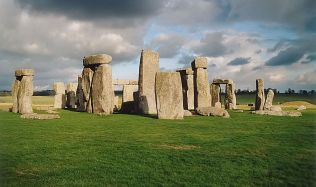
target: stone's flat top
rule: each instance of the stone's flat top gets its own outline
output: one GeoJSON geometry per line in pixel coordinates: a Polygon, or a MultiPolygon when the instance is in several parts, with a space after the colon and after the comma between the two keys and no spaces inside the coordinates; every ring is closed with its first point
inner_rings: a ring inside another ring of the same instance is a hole
{"type": "Polygon", "coordinates": [[[57,114],[41,114],[34,113],[30,114],[24,114],[20,116],[20,118],[27,119],[36,119],[41,120],[54,119],[58,119],[61,117],[57,114]]]}
{"type": "Polygon", "coordinates": [[[196,57],[192,63],[191,64],[192,68],[207,68],[208,62],[206,57],[196,57]]]}
{"type": "Polygon", "coordinates": [[[213,82],[213,84],[233,84],[233,80],[229,79],[214,79],[213,82]]]}
{"type": "Polygon", "coordinates": [[[112,84],[115,85],[138,85],[138,81],[136,80],[112,80],[112,84]]]}
{"type": "Polygon", "coordinates": [[[85,56],[83,59],[83,64],[84,66],[95,65],[106,64],[110,64],[112,61],[112,57],[110,55],[104,54],[97,54],[93,55],[85,56]]]}
{"type": "Polygon", "coordinates": [[[15,72],[15,76],[34,76],[34,70],[32,69],[17,69],[15,72]]]}
{"type": "Polygon", "coordinates": [[[152,54],[159,55],[159,53],[150,49],[144,49],[140,52],[146,54],[152,54]]]}

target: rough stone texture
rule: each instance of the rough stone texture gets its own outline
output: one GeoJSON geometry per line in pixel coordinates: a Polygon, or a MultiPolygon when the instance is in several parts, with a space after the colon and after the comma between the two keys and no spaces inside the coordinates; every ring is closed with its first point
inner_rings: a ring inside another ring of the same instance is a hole
{"type": "Polygon", "coordinates": [[[182,85],[183,99],[183,106],[185,110],[194,110],[194,81],[193,70],[190,68],[185,68],[187,69],[176,70],[180,73],[182,85]]]}
{"type": "Polygon", "coordinates": [[[82,85],[82,77],[80,76],[78,76],[78,84],[76,92],[76,99],[77,111],[80,112],[86,111],[86,107],[85,103],[83,90],[82,85]]]}
{"type": "Polygon", "coordinates": [[[113,80],[112,83],[114,85],[138,85],[138,81],[136,80],[113,80]]]}
{"type": "Polygon", "coordinates": [[[264,108],[265,99],[264,88],[264,83],[262,79],[257,79],[256,82],[256,95],[255,110],[263,110],[264,108]]]}
{"type": "Polygon", "coordinates": [[[156,52],[149,50],[143,50],[141,53],[139,69],[139,105],[138,107],[141,113],[146,114],[157,114],[156,104],[155,91],[155,76],[156,72],[159,72],[159,54],[156,52]]]}
{"type": "Polygon", "coordinates": [[[228,109],[234,109],[238,108],[236,106],[236,101],[235,88],[235,84],[233,83],[229,84],[226,84],[226,88],[225,103],[225,108],[228,109]]]}
{"type": "Polygon", "coordinates": [[[89,68],[84,68],[82,72],[82,85],[84,100],[85,107],[87,112],[92,113],[92,105],[90,93],[91,91],[92,80],[94,73],[93,69],[89,68]]]}
{"type": "Polygon", "coordinates": [[[220,102],[220,89],[221,89],[219,84],[215,84],[213,82],[210,86],[210,91],[212,100],[212,104],[213,108],[215,106],[217,102],[220,102]]]}
{"type": "Polygon", "coordinates": [[[234,82],[230,79],[214,79],[213,82],[215,84],[231,84],[234,82]]]}
{"type": "Polygon", "coordinates": [[[158,118],[161,119],[183,119],[184,114],[183,105],[183,99],[181,81],[180,74],[176,72],[157,72],[156,75],[156,81],[155,88],[156,94],[157,108],[158,118]]]}
{"type": "Polygon", "coordinates": [[[93,65],[110,64],[112,61],[112,57],[106,54],[94,54],[96,55],[85,56],[83,59],[83,65],[86,66],[84,67],[93,65]]]}
{"type": "Polygon", "coordinates": [[[18,106],[19,108],[18,101],[18,94],[20,86],[20,81],[16,79],[13,83],[12,88],[12,93],[13,101],[12,112],[17,113],[19,112],[18,106]]]}
{"type": "Polygon", "coordinates": [[[273,104],[274,93],[273,90],[270,89],[268,92],[265,103],[264,108],[264,110],[270,110],[273,104]]]}
{"type": "Polygon", "coordinates": [[[112,100],[113,98],[112,77],[112,70],[110,65],[108,64],[102,64],[97,67],[94,73],[91,87],[91,91],[92,105],[93,113],[101,115],[108,115],[113,113],[113,104],[112,100]]]}
{"type": "Polygon", "coordinates": [[[188,110],[184,110],[184,116],[187,117],[194,115],[191,113],[193,112],[191,112],[188,110]]]}
{"type": "Polygon", "coordinates": [[[228,118],[230,117],[229,113],[225,110],[221,108],[211,107],[198,107],[196,110],[196,111],[199,115],[208,116],[219,116],[224,118],[228,118]]]}
{"type": "Polygon", "coordinates": [[[220,102],[216,102],[214,107],[217,108],[222,108],[221,103],[220,102]]]}
{"type": "Polygon", "coordinates": [[[67,86],[66,95],[67,101],[66,99],[66,104],[67,108],[71,109],[75,109],[76,107],[76,92],[78,85],[77,83],[69,83],[67,86]]]}
{"type": "Polygon", "coordinates": [[[61,117],[57,114],[41,114],[34,113],[30,114],[24,114],[20,116],[20,118],[27,119],[34,119],[43,120],[54,119],[58,119],[61,117]]]}
{"type": "Polygon", "coordinates": [[[123,91],[122,104],[121,111],[124,113],[135,113],[136,111],[136,104],[134,100],[134,92],[138,90],[138,85],[124,85],[123,87],[123,91]]]}
{"type": "Polygon", "coordinates": [[[282,108],[280,106],[276,105],[277,106],[271,106],[269,110],[274,111],[282,111],[282,108]]]}
{"type": "Polygon", "coordinates": [[[18,109],[19,113],[24,114],[26,114],[33,113],[32,104],[33,86],[33,76],[22,76],[22,78],[20,82],[20,87],[18,93],[18,109]]]}
{"type": "Polygon", "coordinates": [[[255,110],[257,111],[252,111],[252,114],[264,115],[279,116],[297,117],[303,116],[302,115],[302,113],[301,112],[297,112],[283,111],[278,111],[262,110],[255,110]]]}
{"type": "Polygon", "coordinates": [[[210,87],[208,81],[208,73],[206,68],[207,66],[207,59],[204,57],[197,57],[192,63],[192,67],[194,71],[194,103],[195,109],[199,107],[209,107],[211,106],[211,102],[210,87]]]}
{"type": "Polygon", "coordinates": [[[16,77],[23,76],[34,76],[34,70],[32,69],[19,69],[15,71],[15,75],[16,77]]]}
{"type": "Polygon", "coordinates": [[[55,92],[54,101],[54,108],[59,108],[57,109],[65,108],[66,103],[65,86],[63,82],[58,82],[54,83],[53,87],[55,92]]]}
{"type": "Polygon", "coordinates": [[[306,110],[306,106],[302,105],[301,105],[296,109],[299,110],[306,110]]]}

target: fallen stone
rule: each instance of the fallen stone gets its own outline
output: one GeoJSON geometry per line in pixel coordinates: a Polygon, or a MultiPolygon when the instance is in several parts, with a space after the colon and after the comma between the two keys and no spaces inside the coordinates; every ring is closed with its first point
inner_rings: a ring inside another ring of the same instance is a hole
{"type": "Polygon", "coordinates": [[[188,110],[184,110],[184,116],[187,117],[194,115],[188,110]]]}
{"type": "Polygon", "coordinates": [[[58,119],[61,117],[57,114],[41,114],[34,113],[30,114],[24,114],[20,116],[20,118],[27,119],[32,119],[45,120],[54,119],[58,119]]]}
{"type": "Polygon", "coordinates": [[[282,108],[280,106],[276,105],[275,106],[271,106],[270,109],[272,111],[282,111],[282,108]]]}
{"type": "Polygon", "coordinates": [[[206,116],[218,116],[226,118],[229,118],[230,116],[229,114],[225,109],[213,107],[198,107],[196,110],[196,111],[199,115],[206,116]]]}
{"type": "Polygon", "coordinates": [[[296,109],[299,110],[306,110],[306,106],[302,105],[301,105],[296,109]]]}
{"type": "Polygon", "coordinates": [[[110,55],[104,54],[94,54],[96,55],[85,56],[83,59],[83,65],[86,66],[84,67],[93,65],[110,64],[112,61],[112,57],[110,55]]]}
{"type": "Polygon", "coordinates": [[[301,112],[297,112],[283,111],[279,111],[263,110],[259,110],[255,111],[252,111],[252,114],[264,115],[279,116],[297,117],[303,116],[302,115],[302,113],[301,112]]]}

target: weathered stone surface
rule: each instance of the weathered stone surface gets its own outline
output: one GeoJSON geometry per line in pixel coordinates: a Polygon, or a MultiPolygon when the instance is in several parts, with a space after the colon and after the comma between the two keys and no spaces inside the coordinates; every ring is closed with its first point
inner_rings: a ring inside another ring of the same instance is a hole
{"type": "Polygon", "coordinates": [[[279,111],[263,110],[255,110],[257,111],[252,111],[253,114],[264,115],[279,116],[285,116],[294,117],[298,117],[302,116],[302,113],[301,112],[297,112],[283,111],[279,111]]]}
{"type": "Polygon", "coordinates": [[[193,112],[191,112],[188,110],[184,110],[184,116],[187,117],[194,115],[191,113],[193,112]]]}
{"type": "Polygon", "coordinates": [[[159,72],[159,54],[156,52],[149,50],[143,50],[141,53],[140,63],[139,70],[139,109],[141,113],[146,114],[156,114],[157,112],[156,106],[155,89],[155,78],[156,72],[159,72]]]}
{"type": "Polygon", "coordinates": [[[134,92],[138,90],[138,85],[124,85],[123,87],[123,91],[122,104],[121,111],[124,113],[135,113],[136,111],[136,104],[134,100],[134,92]]]}
{"type": "Polygon", "coordinates": [[[66,103],[65,86],[63,82],[56,82],[55,84],[54,82],[53,88],[55,92],[54,101],[54,108],[59,108],[57,109],[65,108],[66,103]]]}
{"type": "Polygon", "coordinates": [[[214,107],[217,108],[222,108],[221,103],[220,102],[216,102],[214,107]]]}
{"type": "Polygon", "coordinates": [[[119,96],[114,96],[113,103],[113,110],[114,112],[118,112],[119,110],[119,96]]]}
{"type": "Polygon", "coordinates": [[[221,89],[219,84],[214,84],[213,82],[210,86],[210,90],[212,101],[212,106],[215,106],[217,102],[220,102],[220,89],[221,89]]]}
{"type": "Polygon", "coordinates": [[[183,107],[183,99],[181,81],[180,74],[176,72],[157,72],[156,75],[156,81],[155,88],[156,94],[157,108],[158,118],[161,119],[183,119],[184,112],[183,107]]]}
{"type": "Polygon", "coordinates": [[[182,85],[183,99],[183,106],[185,110],[194,110],[194,79],[193,72],[191,68],[185,68],[187,69],[176,70],[180,73],[182,85]]]}
{"type": "Polygon", "coordinates": [[[282,111],[282,108],[280,106],[276,105],[275,106],[271,106],[269,110],[274,111],[282,111]]]}
{"type": "Polygon", "coordinates": [[[192,63],[191,66],[192,64],[192,69],[202,68],[205,69],[207,68],[208,62],[206,57],[196,57],[192,63]]]}
{"type": "Polygon", "coordinates": [[[30,114],[24,114],[20,116],[21,118],[26,119],[34,119],[43,120],[54,119],[58,119],[61,117],[57,114],[41,114],[34,113],[30,114]]]}
{"type": "Polygon", "coordinates": [[[213,82],[213,84],[233,84],[233,80],[229,79],[214,79],[213,82]]]}
{"type": "Polygon", "coordinates": [[[228,109],[234,109],[238,108],[236,106],[236,101],[235,88],[235,84],[233,83],[231,84],[226,84],[226,88],[225,103],[225,108],[228,109]]]}
{"type": "Polygon", "coordinates": [[[274,93],[273,90],[270,89],[268,92],[264,107],[264,110],[270,110],[273,104],[274,93]]]}
{"type": "Polygon", "coordinates": [[[301,105],[296,109],[299,110],[306,110],[306,106],[302,105],[301,105]]]}
{"type": "Polygon", "coordinates": [[[211,107],[198,107],[196,110],[196,111],[199,115],[208,116],[219,116],[224,118],[228,118],[230,117],[229,113],[225,110],[221,108],[211,107]]]}
{"type": "Polygon", "coordinates": [[[263,110],[264,108],[265,98],[264,87],[264,83],[262,79],[257,79],[256,82],[256,95],[255,110],[263,110]]]}
{"type": "Polygon", "coordinates": [[[94,73],[93,69],[89,68],[84,68],[82,72],[82,88],[83,92],[84,100],[85,107],[87,112],[92,113],[92,105],[91,96],[90,94],[91,90],[92,80],[94,73]]]}
{"type": "Polygon", "coordinates": [[[95,71],[93,77],[91,88],[91,94],[93,110],[93,113],[101,115],[108,115],[113,113],[113,104],[112,100],[113,98],[112,77],[112,69],[110,65],[108,64],[103,64],[99,66],[98,66],[95,71]]]}
{"type": "Polygon", "coordinates": [[[55,92],[55,94],[65,94],[65,89],[66,91],[65,86],[63,82],[57,82],[53,84],[53,88],[55,92]]]}
{"type": "Polygon", "coordinates": [[[66,95],[67,101],[66,99],[66,104],[67,108],[71,109],[75,109],[76,107],[76,92],[78,85],[77,83],[69,83],[67,86],[66,95]]]}
{"type": "Polygon", "coordinates": [[[19,107],[18,100],[18,94],[20,87],[20,82],[19,80],[15,80],[12,85],[12,93],[13,101],[12,112],[17,113],[19,112],[18,107],[19,107]]]}
{"type": "Polygon", "coordinates": [[[112,57],[110,55],[104,54],[94,54],[96,55],[85,56],[83,59],[83,65],[86,66],[84,67],[93,65],[110,64],[112,61],[112,57]]]}
{"type": "MultiPolygon", "coordinates": [[[[210,87],[208,81],[208,73],[206,68],[200,68],[202,66],[196,66],[199,67],[199,68],[195,68],[194,71],[194,104],[195,108],[200,107],[209,107],[211,106],[211,102],[210,87]]],[[[196,63],[196,61],[199,62],[200,59],[204,59],[201,61],[203,62],[207,59],[206,58],[201,58],[196,58],[195,61],[192,62],[192,67],[194,67],[197,65],[195,64],[200,64],[200,63],[196,63]]]]}
{"type": "Polygon", "coordinates": [[[19,113],[24,114],[26,114],[33,113],[32,104],[33,86],[33,76],[22,76],[22,78],[20,82],[20,87],[18,93],[18,109],[19,113]]]}
{"type": "Polygon", "coordinates": [[[113,80],[112,83],[114,85],[138,85],[138,81],[136,80],[113,80]]]}
{"type": "Polygon", "coordinates": [[[34,70],[32,69],[19,69],[15,71],[15,75],[16,77],[21,76],[33,76],[34,74],[34,70]]]}
{"type": "Polygon", "coordinates": [[[76,104],[77,108],[76,106],[78,112],[81,112],[86,111],[86,107],[85,103],[83,90],[82,85],[82,77],[80,76],[78,76],[78,84],[76,92],[76,104]]]}

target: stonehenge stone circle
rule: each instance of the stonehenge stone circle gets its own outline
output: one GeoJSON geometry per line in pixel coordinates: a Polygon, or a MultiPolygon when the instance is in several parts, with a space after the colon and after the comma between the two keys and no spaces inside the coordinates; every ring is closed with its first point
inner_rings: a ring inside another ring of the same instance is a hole
{"type": "Polygon", "coordinates": [[[94,113],[100,115],[108,115],[113,113],[113,103],[114,95],[113,97],[112,76],[112,69],[110,64],[112,60],[111,56],[104,54],[95,54],[97,55],[92,55],[84,57],[83,62],[84,67],[82,73],[82,86],[85,110],[90,113],[94,113]]]}
{"type": "Polygon", "coordinates": [[[146,114],[157,114],[156,106],[155,89],[155,76],[157,71],[158,73],[160,69],[159,64],[159,53],[149,50],[142,50],[140,59],[139,70],[139,105],[138,107],[141,113],[146,114]]]}
{"type": "Polygon", "coordinates": [[[183,119],[184,114],[183,105],[183,101],[182,88],[180,74],[177,72],[157,72],[156,75],[156,80],[155,87],[157,107],[158,119],[183,119]]]}
{"type": "Polygon", "coordinates": [[[122,106],[121,108],[122,112],[127,113],[135,113],[136,111],[136,102],[134,100],[134,92],[138,90],[138,85],[127,85],[127,84],[123,86],[123,93],[122,102],[122,106]]]}
{"type": "Polygon", "coordinates": [[[257,79],[256,82],[256,95],[255,110],[263,110],[264,108],[265,99],[264,86],[264,81],[261,79],[257,79]]]}
{"type": "Polygon", "coordinates": [[[182,85],[183,99],[183,106],[185,110],[194,110],[194,77],[192,68],[185,68],[187,69],[176,70],[180,73],[182,85]]]}
{"type": "Polygon", "coordinates": [[[207,63],[208,65],[207,58],[205,57],[196,57],[192,63],[191,64],[194,71],[194,105],[195,109],[198,107],[210,107],[211,105],[211,101],[210,88],[208,80],[207,63]]]}
{"type": "Polygon", "coordinates": [[[273,90],[269,89],[266,99],[264,106],[264,110],[270,110],[273,104],[274,93],[273,90]]]}
{"type": "Polygon", "coordinates": [[[66,95],[66,107],[70,109],[75,109],[76,107],[76,92],[78,84],[76,83],[69,83],[67,84],[66,95]]]}
{"type": "Polygon", "coordinates": [[[54,108],[59,109],[65,108],[66,103],[66,99],[65,90],[66,92],[65,86],[63,82],[56,82],[55,84],[54,82],[53,88],[55,92],[54,101],[54,108]]]}
{"type": "Polygon", "coordinates": [[[32,105],[33,85],[33,81],[34,71],[31,69],[19,69],[15,71],[16,80],[14,82],[12,86],[12,91],[13,101],[12,112],[17,113],[24,114],[28,114],[33,113],[32,105]]]}

